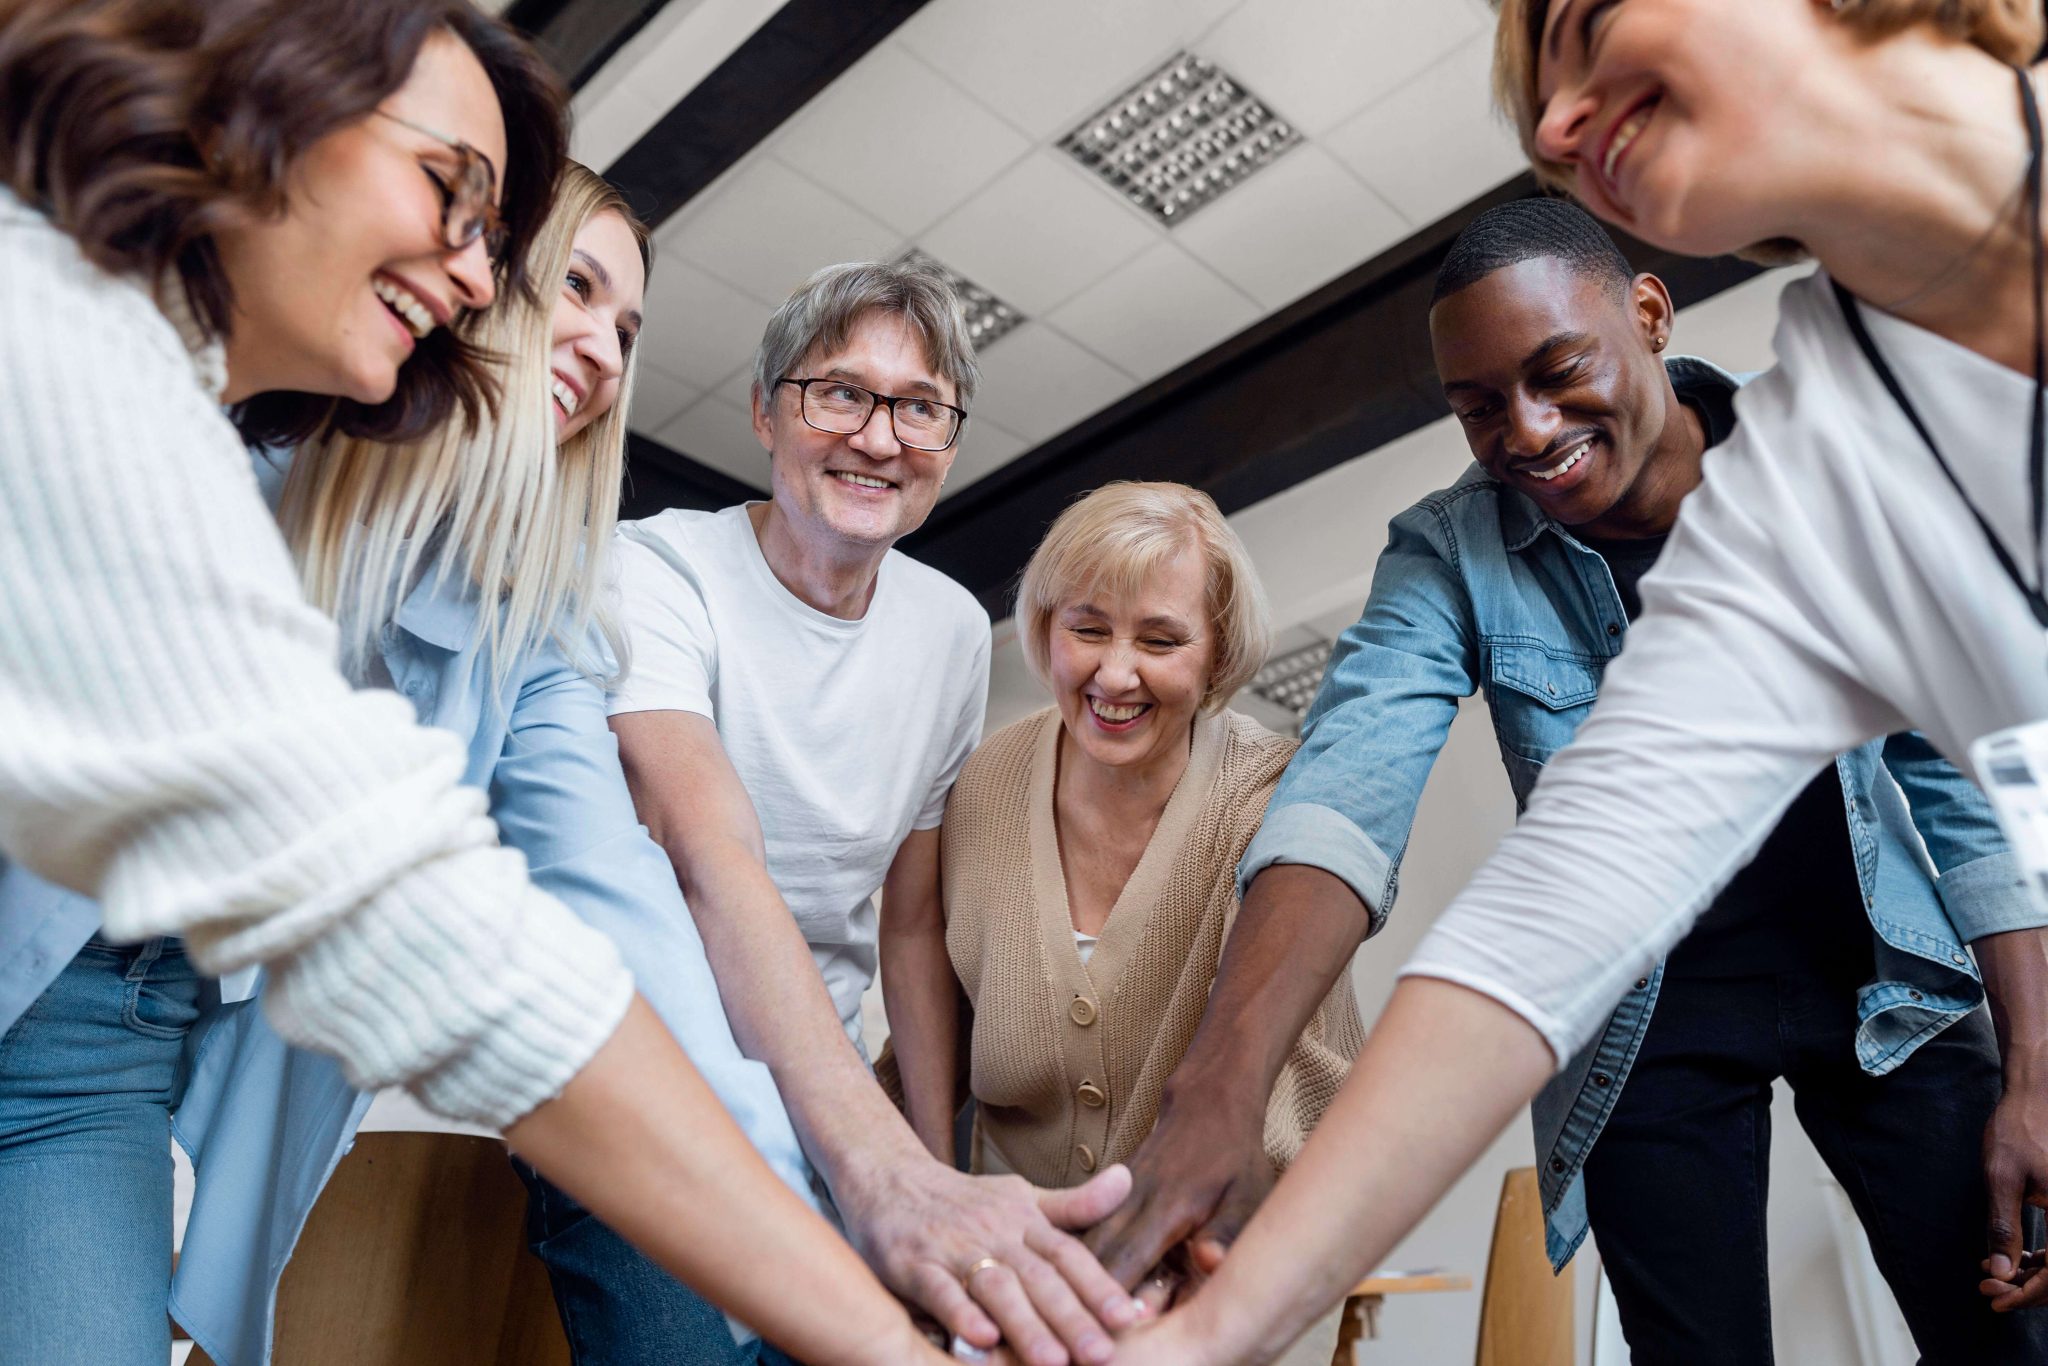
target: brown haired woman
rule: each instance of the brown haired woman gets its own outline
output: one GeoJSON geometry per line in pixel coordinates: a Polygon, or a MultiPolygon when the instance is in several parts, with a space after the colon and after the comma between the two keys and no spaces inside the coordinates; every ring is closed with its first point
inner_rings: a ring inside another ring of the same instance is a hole
{"type": "Polygon", "coordinates": [[[64,972],[77,939],[61,915],[11,921],[0,964],[0,1209],[63,1193],[63,1216],[14,1233],[0,1267],[0,1359],[162,1363],[171,1195],[165,1126],[204,975],[262,963],[267,1015],[287,1039],[337,1055],[358,1087],[404,1083],[442,1113],[506,1129],[525,1157],[683,1277],[810,1360],[886,1363],[938,1359],[846,1246],[763,1165],[642,1000],[611,943],[529,882],[517,855],[499,848],[454,736],[421,728],[393,693],[353,691],[338,672],[335,626],[304,603],[284,544],[257,491],[241,436],[289,439],[332,430],[389,440],[416,435],[493,397],[483,369],[446,326],[519,282],[497,260],[523,261],[563,156],[561,94],[520,41],[458,0],[354,0],[341,7],[268,0],[0,0],[0,848],[21,866],[101,898],[91,974],[64,972]]]}
{"type": "MultiPolygon", "coordinates": [[[[1501,7],[1499,76],[1534,162],[1602,217],[1666,248],[1698,254],[1797,244],[1822,266],[1783,294],[1774,370],[1743,389],[1735,434],[1714,453],[1643,593],[1644,610],[1576,741],[1549,766],[1520,823],[1421,945],[1324,1124],[1192,1307],[1119,1350],[1119,1361],[1190,1366],[1265,1360],[1261,1341],[1306,1322],[1389,1249],[1681,936],[1827,756],[1893,730],[1917,728],[1959,767],[1983,737],[2037,724],[2048,715],[2048,604],[2042,579],[2044,292],[2042,6],[2034,0],[1511,0],[1501,7]],[[1703,684],[1702,657],[1729,663],[1703,684]]],[[[1986,1315],[2048,1303],[2048,1274],[2022,1240],[2024,1206],[2048,1201],[2048,1060],[2038,1053],[2048,1010],[2048,954],[2024,931],[1977,938],[1974,964],[2009,1010],[1996,1014],[2007,1092],[1987,1131],[1986,1258],[1953,1270],[1984,1293],[1986,1315]]],[[[1973,1366],[1990,1358],[1966,1342],[1920,1343],[1925,1362],[1973,1366]]],[[[2017,768],[2043,773],[2019,744],[2017,768]]],[[[1910,1020],[1923,1001],[1891,1001],[1910,1020]]]]}

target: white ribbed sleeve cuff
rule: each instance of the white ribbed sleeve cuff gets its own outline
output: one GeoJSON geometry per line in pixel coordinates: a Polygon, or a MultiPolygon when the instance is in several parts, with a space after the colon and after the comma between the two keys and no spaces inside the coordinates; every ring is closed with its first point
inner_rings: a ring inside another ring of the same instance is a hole
{"type": "Polygon", "coordinates": [[[364,1090],[404,1083],[430,1108],[451,1118],[502,1129],[560,1091],[616,1029],[634,993],[631,977],[610,940],[524,880],[516,852],[487,849],[424,872],[355,911],[345,933],[328,933],[272,965],[264,999],[273,1023],[288,1040],[339,1055],[352,1084],[364,1090]],[[487,903],[457,888],[465,881],[502,884],[504,899],[487,903]]]}
{"type": "Polygon", "coordinates": [[[403,1082],[448,1116],[502,1128],[560,1090],[619,1024],[633,988],[613,944],[530,884],[518,853],[498,847],[483,792],[463,783],[466,754],[454,736],[422,727],[395,694],[353,691],[338,673],[335,627],[307,603],[239,440],[218,407],[219,347],[189,348],[147,291],[90,267],[73,242],[0,189],[0,850],[47,878],[99,898],[107,932],[121,940],[180,933],[209,973],[265,963],[271,1017],[288,1040],[336,1055],[359,1087],[403,1082]]]}

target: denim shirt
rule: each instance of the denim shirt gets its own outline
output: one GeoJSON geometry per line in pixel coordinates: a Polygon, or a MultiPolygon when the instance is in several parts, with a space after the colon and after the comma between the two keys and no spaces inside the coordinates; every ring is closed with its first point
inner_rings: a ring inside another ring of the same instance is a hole
{"type": "MultiPolygon", "coordinates": [[[[429,572],[383,636],[380,653],[395,687],[412,701],[421,721],[469,738],[465,782],[486,789],[502,841],[525,855],[533,882],[615,939],[643,994],[769,1165],[815,1208],[825,1209],[769,1070],[741,1054],[719,1000],[717,985],[669,860],[640,823],[622,775],[600,685],[578,670],[552,641],[537,648],[498,687],[478,630],[479,598],[467,584],[429,572]]],[[[272,1031],[254,1000],[222,1005],[203,1018],[188,1041],[189,1082],[174,1119],[173,1134],[193,1157],[198,1184],[170,1297],[170,1311],[220,1366],[253,1366],[269,1361],[276,1285],[317,1196],[351,1142],[372,1097],[349,1087],[332,1058],[291,1047],[272,1031]]],[[[94,902],[39,882],[17,867],[0,872],[0,944],[43,959],[32,1001],[98,926],[94,902]]],[[[34,979],[23,969],[17,994],[34,979]]]]}
{"type": "MultiPolygon", "coordinates": [[[[1417,803],[1461,699],[1483,690],[1518,809],[1525,806],[1544,764],[1570,740],[1591,709],[1605,664],[1622,649],[1628,622],[1606,562],[1528,499],[1473,466],[1451,487],[1428,496],[1393,519],[1362,618],[1339,639],[1293,760],[1240,867],[1240,888],[1275,862],[1316,865],[1344,879],[1367,906],[1375,933],[1391,909],[1417,803]]],[[[1982,793],[1915,734],[1899,734],[1836,759],[1858,883],[1875,937],[1876,976],[1858,992],[1857,1061],[1872,1076],[1897,1068],[1921,1044],[1980,1005],[1984,994],[1966,943],[1986,935],[2048,923],[2030,902],[1982,793]]],[[[1565,1064],[1532,1104],[1550,1259],[1561,1268],[1588,1231],[1579,1171],[1615,1104],[1652,1015],[1662,979],[1661,965],[1629,991],[1594,1044],[1565,1064]]],[[[1675,357],[1668,365],[1676,390],[1705,411],[1716,439],[1731,423],[1735,377],[1696,359],[1675,357]]]]}

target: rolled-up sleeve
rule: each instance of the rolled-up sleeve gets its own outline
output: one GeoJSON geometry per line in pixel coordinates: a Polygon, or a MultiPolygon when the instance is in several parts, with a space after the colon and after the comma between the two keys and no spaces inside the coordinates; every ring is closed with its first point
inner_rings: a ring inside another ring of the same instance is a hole
{"type": "Polygon", "coordinates": [[[1951,765],[1919,732],[1901,732],[1888,738],[1883,749],[1886,766],[1906,796],[1915,826],[1938,873],[1935,888],[1950,921],[1965,944],[1993,934],[2048,927],[2048,911],[2027,894],[2017,858],[2009,848],[1990,804],[1976,784],[1951,765]]]}
{"type": "Polygon", "coordinates": [[[1342,878],[1370,911],[1370,932],[1377,933],[1391,910],[1398,886],[1398,868],[1425,782],[1445,742],[1460,699],[1476,691],[1476,631],[1466,590],[1453,565],[1451,533],[1437,504],[1427,500],[1393,519],[1362,616],[1336,643],[1317,697],[1304,723],[1302,745],[1275,791],[1261,828],[1241,860],[1238,873],[1240,897],[1258,873],[1275,864],[1310,864],[1342,878]]]}
{"type": "Polygon", "coordinates": [[[479,792],[461,786],[463,754],[453,737],[419,727],[403,698],[350,688],[338,671],[335,627],[309,605],[235,433],[199,384],[173,329],[137,288],[86,267],[70,240],[24,217],[0,197],[0,401],[0,850],[48,879],[99,898],[107,931],[119,939],[182,934],[201,968],[216,974],[261,961],[271,972],[264,1007],[287,1040],[336,1055],[358,1088],[405,1082],[442,1114],[501,1127],[559,1091],[615,1030],[631,999],[632,983],[610,943],[529,882],[519,855],[500,846],[479,792]]]}
{"type": "Polygon", "coordinates": [[[1644,609],[1577,739],[1546,766],[1520,822],[1424,939],[1404,972],[1450,980],[1497,999],[1538,1029],[1561,1061],[1589,1042],[1624,992],[1682,937],[1718,890],[1749,860],[1797,793],[1835,754],[1902,726],[1897,712],[1855,681],[1853,664],[1813,615],[1811,597],[1784,587],[1790,574],[1779,545],[1815,539],[1791,490],[1773,485],[1770,456],[1746,445],[1747,428],[1709,455],[1708,481],[1690,496],[1665,552],[1642,585],[1644,609]]]}

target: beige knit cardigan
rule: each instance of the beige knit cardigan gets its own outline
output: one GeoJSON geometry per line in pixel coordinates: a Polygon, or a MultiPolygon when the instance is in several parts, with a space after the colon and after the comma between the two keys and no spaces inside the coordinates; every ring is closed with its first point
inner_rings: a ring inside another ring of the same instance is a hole
{"type": "MultiPolygon", "coordinates": [[[[1009,1169],[1044,1187],[1074,1185],[1102,1166],[1129,1158],[1157,1119],[1163,1087],[1183,1056],[1203,1015],[1223,943],[1236,914],[1235,871],[1296,744],[1229,710],[1196,721],[1190,760],[1137,867],[1115,903],[1088,964],[1076,950],[1055,826],[1054,783],[1061,722],[1049,708],[997,732],[972,756],[951,794],[943,826],[942,863],[949,955],[974,1009],[969,1066],[983,1137],[1009,1169]]],[[[1320,1006],[1287,1058],[1266,1111],[1265,1149],[1278,1168],[1290,1163],[1338,1089],[1364,1038],[1347,972],[1320,1006]]]]}

